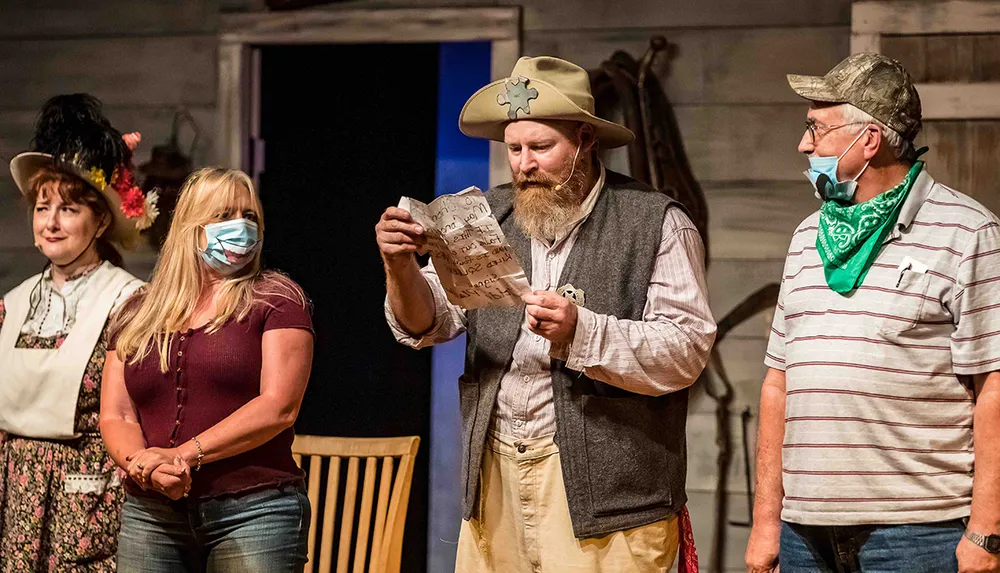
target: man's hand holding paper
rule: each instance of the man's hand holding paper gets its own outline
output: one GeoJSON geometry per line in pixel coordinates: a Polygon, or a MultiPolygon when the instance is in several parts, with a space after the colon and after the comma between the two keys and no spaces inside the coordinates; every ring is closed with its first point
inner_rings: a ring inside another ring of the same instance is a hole
{"type": "Polygon", "coordinates": [[[426,248],[431,254],[431,260],[450,301],[467,309],[473,309],[485,306],[509,306],[521,303],[520,296],[531,291],[527,279],[490,208],[483,192],[474,186],[457,194],[441,196],[428,204],[403,196],[398,209],[408,213],[409,220],[395,210],[388,210],[380,223],[383,227],[378,240],[389,242],[381,247],[387,257],[392,253],[407,254],[426,248]]]}
{"type": "Polygon", "coordinates": [[[388,207],[376,227],[376,236],[384,261],[390,265],[400,258],[407,258],[411,255],[422,251],[426,245],[426,238],[423,227],[416,223],[409,212],[398,207],[388,207]]]}

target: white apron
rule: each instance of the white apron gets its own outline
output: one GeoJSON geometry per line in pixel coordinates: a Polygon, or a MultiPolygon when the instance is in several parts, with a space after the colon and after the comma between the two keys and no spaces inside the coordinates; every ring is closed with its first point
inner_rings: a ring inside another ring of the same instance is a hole
{"type": "Polygon", "coordinates": [[[86,368],[117,300],[127,289],[135,291],[143,282],[110,263],[103,263],[90,277],[78,304],[76,323],[58,349],[32,349],[14,348],[30,308],[30,295],[41,275],[30,278],[3,297],[6,315],[0,334],[0,430],[23,437],[49,439],[72,439],[80,436],[74,430],[78,398],[86,368]]]}

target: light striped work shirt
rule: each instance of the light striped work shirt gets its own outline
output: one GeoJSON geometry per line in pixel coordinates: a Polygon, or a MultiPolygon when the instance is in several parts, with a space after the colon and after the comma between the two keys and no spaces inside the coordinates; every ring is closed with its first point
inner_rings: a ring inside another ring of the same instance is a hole
{"type": "MultiPolygon", "coordinates": [[[[696,229],[682,209],[669,208],[664,218],[660,244],[647,293],[642,321],[623,320],[579,307],[575,338],[566,348],[551,348],[548,340],[531,332],[524,320],[514,348],[511,368],[502,379],[492,423],[493,430],[521,439],[554,433],[556,429],[551,382],[551,358],[566,360],[567,367],[597,380],[638,394],[659,395],[685,388],[694,382],[707,362],[716,329],[708,304],[704,265],[704,246],[696,229]]],[[[582,205],[581,217],[550,245],[531,238],[532,290],[554,290],[559,287],[558,280],[582,225],[593,208],[603,187],[605,171],[602,165],[600,179],[582,205]]],[[[385,310],[386,318],[397,340],[411,347],[420,348],[451,340],[464,332],[466,324],[465,310],[449,302],[433,267],[429,264],[421,270],[433,294],[436,308],[434,325],[426,335],[417,339],[401,328],[386,299],[385,310]]]]}
{"type": "Polygon", "coordinates": [[[969,516],[973,481],[973,429],[974,399],[971,375],[1000,370],[1000,227],[995,216],[970,198],[933,181],[925,171],[919,175],[895,225],[861,287],[845,296],[834,292],[825,283],[822,263],[816,248],[818,213],[809,217],[795,230],[789,250],[765,361],[766,365],[786,372],[786,412],[782,464],[784,492],[782,520],[801,524],[826,525],[925,523],[969,516]]]}

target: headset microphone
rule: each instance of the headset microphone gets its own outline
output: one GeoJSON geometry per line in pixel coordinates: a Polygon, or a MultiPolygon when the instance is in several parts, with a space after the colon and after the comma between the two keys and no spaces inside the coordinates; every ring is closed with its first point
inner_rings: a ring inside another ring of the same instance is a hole
{"type": "Polygon", "coordinates": [[[560,191],[571,179],[575,172],[577,161],[582,145],[583,144],[579,145],[575,154],[572,166],[571,172],[565,181],[561,183],[556,185],[554,188],[555,191],[560,191]]]}

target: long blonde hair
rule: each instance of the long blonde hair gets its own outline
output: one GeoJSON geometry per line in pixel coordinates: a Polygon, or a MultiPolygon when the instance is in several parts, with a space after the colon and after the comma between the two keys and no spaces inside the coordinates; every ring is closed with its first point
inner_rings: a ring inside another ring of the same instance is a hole
{"type": "Polygon", "coordinates": [[[251,180],[243,171],[212,167],[199,169],[188,177],[181,189],[173,219],[150,284],[133,304],[126,304],[114,319],[112,329],[119,333],[115,350],[122,361],[134,364],[146,358],[154,345],[159,349],[161,372],[167,372],[172,334],[189,327],[206,279],[204,266],[199,253],[202,226],[219,220],[219,215],[243,204],[257,216],[259,244],[246,266],[233,276],[224,278],[217,296],[217,314],[208,324],[207,333],[213,333],[234,316],[240,321],[248,315],[255,299],[268,294],[278,294],[306,305],[305,297],[294,282],[280,274],[261,271],[261,247],[264,237],[264,224],[262,207],[251,180]]]}

